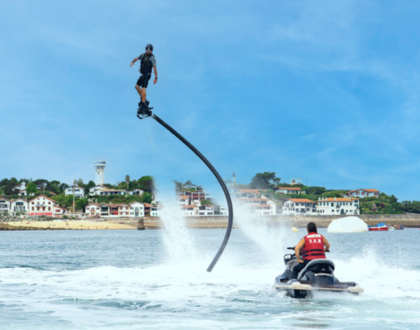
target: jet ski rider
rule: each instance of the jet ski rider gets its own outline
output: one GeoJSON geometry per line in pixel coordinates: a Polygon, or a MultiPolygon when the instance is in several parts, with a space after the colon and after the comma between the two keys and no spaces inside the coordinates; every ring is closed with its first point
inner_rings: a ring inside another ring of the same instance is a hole
{"type": "Polygon", "coordinates": [[[326,238],[322,235],[317,233],[317,228],[315,223],[311,222],[307,224],[307,229],[308,235],[304,236],[295,247],[295,253],[297,260],[300,263],[294,267],[292,271],[292,278],[297,278],[298,274],[311,260],[318,259],[325,259],[325,251],[329,251],[330,245],[326,238]],[[303,260],[300,258],[301,250],[303,253],[303,260]]]}
{"type": "Polygon", "coordinates": [[[138,80],[135,88],[140,96],[141,100],[139,104],[139,109],[142,109],[145,104],[147,109],[149,103],[146,99],[146,89],[148,85],[148,81],[150,80],[152,72],[152,67],[154,71],[154,84],[156,84],[158,79],[157,74],[156,63],[156,59],[152,52],[153,52],[153,45],[149,44],[145,46],[145,53],[141,54],[138,58],[133,59],[130,65],[131,68],[137,60],[141,61],[140,69],[141,75],[138,80]]]}

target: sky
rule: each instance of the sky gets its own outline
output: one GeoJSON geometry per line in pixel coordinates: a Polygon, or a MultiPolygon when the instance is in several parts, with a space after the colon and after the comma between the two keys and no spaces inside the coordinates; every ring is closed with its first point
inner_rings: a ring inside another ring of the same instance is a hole
{"type": "Polygon", "coordinates": [[[173,189],[173,180],[194,182],[219,195],[221,191],[208,168],[187,148],[153,119],[138,120],[136,114],[139,97],[134,87],[139,75],[139,61],[131,68],[130,62],[144,52],[145,45],[152,42],[157,62],[158,82],[155,86],[150,80],[147,94],[154,113],[174,128],[207,157],[223,178],[230,178],[234,172],[239,183],[248,183],[257,172],[271,171],[287,183],[293,178],[302,178],[305,184],[335,189],[374,188],[403,200],[420,200],[420,114],[420,2],[415,0],[397,1],[269,0],[193,1],[156,0],[150,1],[48,1],[6,0],[0,2],[0,137],[2,144],[0,155],[0,179],[9,177],[56,180],[70,184],[73,179],[94,180],[94,158],[106,159],[105,182],[115,183],[124,180],[127,173],[133,179],[146,175],[154,175],[159,190],[164,193],[173,189]]]}

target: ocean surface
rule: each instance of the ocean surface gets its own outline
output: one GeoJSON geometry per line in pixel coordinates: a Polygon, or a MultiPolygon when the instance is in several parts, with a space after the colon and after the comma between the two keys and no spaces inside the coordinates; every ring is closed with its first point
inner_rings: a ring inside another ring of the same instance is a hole
{"type": "Polygon", "coordinates": [[[420,229],[408,229],[401,231],[346,234],[329,234],[321,230],[331,243],[331,252],[327,257],[336,263],[336,276],[343,281],[356,281],[366,291],[358,296],[342,294],[319,294],[310,299],[295,300],[272,288],[274,278],[284,270],[283,256],[286,252],[285,247],[295,245],[304,234],[303,228],[296,234],[288,228],[266,228],[258,224],[243,223],[243,229],[234,230],[227,248],[211,274],[206,271],[224,236],[224,230],[188,230],[178,223],[168,223],[168,230],[123,231],[0,231],[0,329],[240,329],[420,329],[420,229]]]}

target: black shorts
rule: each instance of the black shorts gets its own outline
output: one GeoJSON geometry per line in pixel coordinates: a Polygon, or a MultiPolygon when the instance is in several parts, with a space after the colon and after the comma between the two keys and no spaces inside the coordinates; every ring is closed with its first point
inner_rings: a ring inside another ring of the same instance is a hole
{"type": "Polygon", "coordinates": [[[151,73],[149,74],[142,74],[139,78],[137,82],[137,85],[142,88],[147,88],[148,84],[148,80],[149,81],[151,77],[151,73]]]}

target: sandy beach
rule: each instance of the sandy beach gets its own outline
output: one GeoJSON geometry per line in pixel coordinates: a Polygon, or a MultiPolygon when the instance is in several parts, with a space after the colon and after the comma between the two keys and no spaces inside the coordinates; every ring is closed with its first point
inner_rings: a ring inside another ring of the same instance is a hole
{"type": "Polygon", "coordinates": [[[123,224],[106,221],[79,220],[54,220],[52,221],[13,221],[7,222],[7,224],[14,227],[18,227],[23,229],[26,228],[52,229],[73,230],[132,230],[138,228],[132,224],[123,224]]]}

